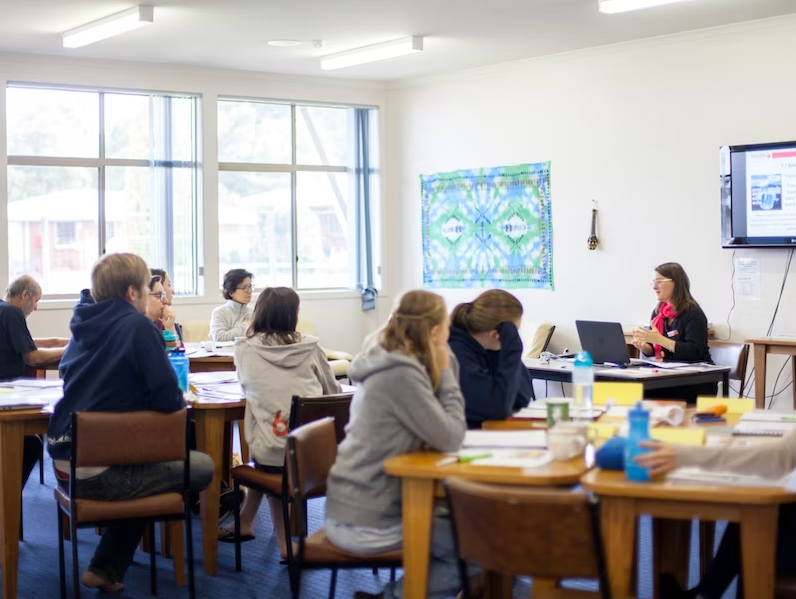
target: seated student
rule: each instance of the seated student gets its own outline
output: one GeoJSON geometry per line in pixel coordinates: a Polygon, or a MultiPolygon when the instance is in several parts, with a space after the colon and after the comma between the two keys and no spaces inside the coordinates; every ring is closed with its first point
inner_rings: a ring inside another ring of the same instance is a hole
{"type": "Polygon", "coordinates": [[[252,298],[254,287],[252,280],[253,274],[243,269],[232,269],[225,274],[223,282],[223,296],[228,302],[214,309],[212,313],[210,327],[210,337],[215,341],[232,341],[237,337],[245,337],[252,315],[252,309],[249,305],[252,298]]]}
{"type": "Polygon", "coordinates": [[[165,293],[163,314],[161,320],[163,324],[164,330],[171,330],[175,332],[180,340],[182,340],[182,328],[176,321],[176,315],[174,311],[171,307],[173,302],[174,293],[171,280],[168,274],[165,270],[156,268],[150,268],[150,274],[154,277],[159,276],[165,293]]]}
{"type": "MultiPolygon", "coordinates": [[[[327,482],[326,533],[332,543],[344,550],[360,553],[375,553],[399,548],[403,542],[401,515],[401,479],[386,474],[382,465],[386,459],[429,446],[444,452],[457,451],[461,446],[466,430],[463,398],[459,388],[455,358],[451,356],[447,345],[449,326],[444,300],[436,294],[418,290],[405,294],[387,324],[365,347],[350,365],[349,375],[357,384],[350,411],[351,418],[327,482]]],[[[450,520],[441,517],[435,519],[428,597],[445,597],[456,594],[460,588],[450,520]]],[[[391,583],[377,597],[393,598],[400,591],[391,583]]],[[[368,593],[357,592],[357,598],[374,597],[368,593]]]]}
{"type": "Polygon", "coordinates": [[[171,318],[171,329],[166,329],[166,323],[163,318],[165,309],[165,299],[166,295],[161,281],[160,276],[151,276],[148,283],[148,299],[145,314],[154,324],[159,331],[168,330],[174,331],[173,325],[175,320],[171,318]]]}
{"type": "MultiPolygon", "coordinates": [[[[710,471],[732,472],[769,477],[783,477],[796,469],[796,430],[781,439],[750,447],[699,447],[647,442],[645,446],[653,448],[651,452],[634,458],[639,465],[650,468],[650,474],[655,477],[662,476],[678,467],[696,467],[710,471]]],[[[720,599],[741,568],[740,539],[740,530],[737,523],[728,523],[714,560],[697,586],[690,590],[682,590],[672,576],[662,576],[660,582],[660,599],[720,599]]],[[[793,543],[793,537],[796,533],[796,504],[784,504],[779,507],[777,542],[777,569],[790,576],[796,575],[796,547],[793,543]]]]}
{"type": "MultiPolygon", "coordinates": [[[[52,458],[58,484],[64,488],[68,486],[71,449],[71,414],[76,411],[127,412],[146,410],[173,412],[186,406],[175,373],[167,357],[163,337],[144,314],[148,303],[149,270],[143,259],[135,254],[107,254],[96,262],[92,270],[92,294],[97,303],[76,305],[70,325],[73,337],[61,361],[61,370],[64,381],[64,396],[55,406],[47,432],[49,452],[52,458]]],[[[181,461],[162,464],[79,469],[77,473],[77,495],[89,499],[119,501],[179,490],[183,483],[183,467],[181,461]]],[[[132,520],[106,527],[91,563],[81,578],[82,585],[110,592],[121,590],[124,577],[146,526],[146,521],[132,520]]],[[[198,493],[208,485],[214,473],[213,461],[203,453],[191,452],[190,459],[191,490],[198,493]]]]}
{"type": "MultiPolygon", "coordinates": [[[[56,364],[60,359],[69,340],[59,338],[43,339],[33,339],[28,329],[26,319],[36,310],[42,294],[40,286],[32,277],[24,275],[11,282],[6,291],[4,301],[0,301],[0,380],[10,380],[23,377],[25,373],[25,366],[43,366],[56,364]]],[[[24,437],[22,485],[24,487],[41,454],[42,442],[40,436],[29,435],[24,437]]]]}
{"type": "MultiPolygon", "coordinates": [[[[681,265],[677,263],[666,263],[656,267],[652,284],[658,303],[652,314],[651,328],[638,328],[633,331],[633,344],[643,355],[666,361],[687,362],[703,362],[712,363],[708,345],[708,332],[707,319],[703,311],[690,292],[690,280],[681,265]]],[[[694,403],[699,395],[716,396],[718,387],[716,382],[648,392],[649,396],[657,399],[672,398],[694,403]]]]}
{"type": "Polygon", "coordinates": [[[464,396],[468,428],[480,428],[484,420],[505,420],[514,412],[528,405],[533,392],[531,377],[522,362],[523,347],[518,330],[524,309],[518,299],[506,291],[494,289],[483,292],[473,302],[458,304],[451,315],[450,347],[459,362],[460,376],[459,381],[464,396]]]}
{"type": "MultiPolygon", "coordinates": [[[[288,287],[265,288],[256,304],[246,340],[235,348],[235,362],[239,380],[246,393],[247,403],[245,414],[245,437],[258,468],[266,472],[284,473],[285,450],[292,395],[315,396],[339,393],[340,389],[324,352],[320,347],[316,337],[303,335],[296,331],[300,302],[298,294],[288,287]]],[[[262,493],[249,488],[241,510],[241,535],[243,540],[253,540],[253,523],[262,498],[262,493]]],[[[269,497],[272,520],[282,556],[286,556],[285,539],[281,500],[269,497]]],[[[230,526],[219,530],[220,540],[234,543],[234,531],[230,526]]]]}

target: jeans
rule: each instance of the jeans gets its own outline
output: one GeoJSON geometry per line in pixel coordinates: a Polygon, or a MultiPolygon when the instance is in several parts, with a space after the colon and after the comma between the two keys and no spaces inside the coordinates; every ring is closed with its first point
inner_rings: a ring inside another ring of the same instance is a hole
{"type": "MultiPolygon", "coordinates": [[[[128,466],[114,466],[93,477],[77,480],[76,495],[81,498],[110,501],[118,501],[134,499],[171,492],[181,492],[183,485],[183,461],[128,466]]],[[[121,582],[133,559],[134,554],[148,523],[148,520],[133,519],[106,527],[89,567],[89,571],[110,581],[121,582]]],[[[190,488],[192,493],[197,493],[208,487],[214,472],[214,464],[210,457],[200,452],[190,451],[190,488]]],[[[60,486],[65,487],[65,482],[59,481],[60,486]]]]}
{"type": "MultiPolygon", "coordinates": [[[[445,599],[456,596],[461,589],[457,558],[453,539],[452,520],[447,516],[435,511],[432,527],[432,536],[427,599],[445,599]]],[[[374,547],[372,541],[375,536],[362,527],[346,526],[326,519],[326,533],[331,542],[343,549],[355,552],[365,552],[357,542],[357,534],[362,533],[366,552],[384,551],[398,548],[401,542],[382,547],[374,547]]],[[[403,580],[401,579],[393,583],[387,583],[383,590],[383,599],[401,599],[403,595],[403,580]]],[[[472,577],[478,574],[481,570],[471,565],[468,568],[468,575],[472,577]]]]}
{"type": "MultiPolygon", "coordinates": [[[[741,552],[740,529],[738,523],[729,523],[722,538],[714,560],[696,589],[705,599],[720,599],[735,577],[741,570],[741,552]]],[[[793,542],[793,537],[796,532],[796,504],[785,504],[780,506],[777,535],[776,566],[778,572],[792,576],[796,575],[796,546],[793,542]]],[[[742,588],[740,576],[738,588],[742,588]]]]}

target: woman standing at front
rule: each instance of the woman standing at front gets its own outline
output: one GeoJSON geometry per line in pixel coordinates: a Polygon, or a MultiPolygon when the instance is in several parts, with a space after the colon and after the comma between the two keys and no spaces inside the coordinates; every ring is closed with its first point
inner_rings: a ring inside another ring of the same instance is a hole
{"type": "MultiPolygon", "coordinates": [[[[658,303],[652,314],[651,328],[638,328],[633,331],[633,344],[643,355],[666,361],[712,363],[708,345],[708,330],[707,319],[703,311],[690,292],[690,280],[680,264],[672,262],[660,265],[656,268],[652,285],[657,297],[658,303]]],[[[694,403],[698,395],[717,395],[717,383],[702,384],[655,391],[651,393],[656,398],[675,398],[694,403]]]]}

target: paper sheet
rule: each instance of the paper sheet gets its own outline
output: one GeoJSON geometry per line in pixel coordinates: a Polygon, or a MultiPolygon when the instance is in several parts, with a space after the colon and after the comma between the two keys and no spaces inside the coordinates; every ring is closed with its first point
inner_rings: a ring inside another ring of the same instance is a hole
{"type": "Polygon", "coordinates": [[[466,432],[463,444],[463,448],[545,448],[547,444],[546,441],[546,433],[543,431],[491,431],[471,430],[466,432]]]}
{"type": "Polygon", "coordinates": [[[790,475],[786,476],[782,478],[774,479],[751,475],[744,475],[728,472],[714,472],[702,470],[695,468],[681,468],[673,471],[668,475],[667,480],[673,481],[698,483],[716,485],[747,486],[756,487],[784,487],[788,486],[790,475]]]}
{"type": "Polygon", "coordinates": [[[761,297],[760,270],[760,262],[758,258],[737,258],[735,268],[735,290],[736,296],[739,300],[750,301],[760,301],[761,297]]]}

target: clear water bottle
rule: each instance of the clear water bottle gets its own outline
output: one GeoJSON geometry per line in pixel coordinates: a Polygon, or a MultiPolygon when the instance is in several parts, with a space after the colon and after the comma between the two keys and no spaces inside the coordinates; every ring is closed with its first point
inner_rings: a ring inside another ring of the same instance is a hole
{"type": "Polygon", "coordinates": [[[650,412],[642,408],[643,404],[640,400],[634,408],[628,411],[628,419],[629,427],[627,440],[625,444],[624,461],[626,476],[628,480],[645,482],[651,480],[647,469],[637,465],[634,459],[637,456],[652,451],[648,448],[640,446],[641,443],[650,439],[649,428],[649,424],[650,412]]]}
{"type": "Polygon", "coordinates": [[[591,420],[591,412],[593,405],[593,395],[594,371],[592,358],[588,352],[583,351],[576,354],[574,364],[572,382],[574,386],[575,398],[573,404],[573,411],[572,418],[578,420],[591,420]]]}

